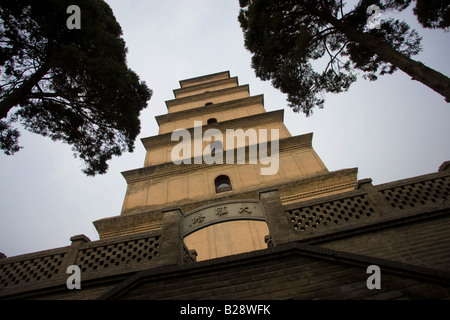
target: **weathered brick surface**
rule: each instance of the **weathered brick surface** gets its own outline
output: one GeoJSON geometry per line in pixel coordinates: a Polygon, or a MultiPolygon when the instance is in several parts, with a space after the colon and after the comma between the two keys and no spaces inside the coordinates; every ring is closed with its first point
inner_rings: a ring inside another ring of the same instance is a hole
{"type": "MultiPolygon", "coordinates": [[[[110,283],[109,277],[117,277],[147,268],[152,265],[156,266],[169,263],[173,258],[166,255],[159,256],[160,246],[161,230],[146,233],[92,242],[84,235],[71,237],[72,245],[70,246],[7,258],[0,259],[0,298],[29,297],[38,298],[42,295],[46,295],[55,290],[63,289],[63,294],[67,293],[66,281],[68,277],[67,270],[68,265],[78,265],[82,273],[82,282],[87,282],[91,279],[105,279],[104,283],[110,283]]],[[[78,298],[89,291],[85,290],[83,294],[77,294],[78,298]]]]}
{"type": "Polygon", "coordinates": [[[319,245],[327,248],[377,257],[448,271],[450,271],[450,216],[446,215],[438,218],[401,225],[353,236],[321,243],[319,245]]]}
{"type": "Polygon", "coordinates": [[[397,270],[388,264],[384,266],[382,260],[372,260],[378,263],[381,269],[381,289],[368,290],[366,283],[369,274],[366,274],[367,262],[359,260],[358,256],[347,256],[327,250],[313,252],[289,245],[284,249],[268,250],[227,258],[222,258],[198,263],[191,268],[182,268],[170,272],[142,273],[132,282],[104,296],[104,298],[125,299],[266,299],[417,299],[429,298],[437,299],[450,297],[450,279],[447,275],[442,278],[421,279],[425,274],[431,278],[435,275],[412,269],[406,272],[397,270]],[[328,258],[333,253],[333,259],[328,258]]]}
{"type": "Polygon", "coordinates": [[[180,211],[176,208],[162,212],[161,229],[93,242],[83,236],[72,237],[72,246],[8,258],[0,258],[0,298],[88,299],[105,298],[136,299],[402,299],[432,299],[449,298],[450,244],[450,225],[449,166],[442,166],[440,172],[373,187],[369,180],[361,181],[353,191],[282,206],[277,190],[260,190],[259,198],[268,212],[267,218],[274,248],[207,261],[191,263],[194,256],[183,249],[179,226],[180,211]],[[82,290],[70,292],[65,286],[67,265],[77,264],[83,269],[82,290]],[[382,290],[368,290],[365,284],[367,278],[366,269],[369,264],[379,264],[382,270],[382,290]]]}

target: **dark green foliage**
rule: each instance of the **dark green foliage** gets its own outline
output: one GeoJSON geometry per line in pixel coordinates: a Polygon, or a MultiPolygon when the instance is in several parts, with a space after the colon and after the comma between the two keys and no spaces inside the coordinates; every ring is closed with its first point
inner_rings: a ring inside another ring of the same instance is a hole
{"type": "Polygon", "coordinates": [[[450,79],[409,58],[421,51],[419,35],[404,22],[391,19],[383,19],[380,29],[365,27],[368,18],[367,9],[370,5],[376,4],[382,11],[403,10],[409,5],[410,1],[395,0],[385,1],[362,0],[350,11],[345,13],[342,1],[282,0],[240,0],[241,9],[238,19],[244,32],[246,48],[253,53],[252,66],[257,76],[263,80],[271,80],[274,87],[287,94],[289,105],[295,111],[303,111],[307,116],[311,114],[314,107],[323,108],[325,93],[338,93],[346,91],[357,78],[357,72],[369,80],[376,80],[379,75],[392,74],[398,67],[417,80],[422,82],[448,99],[450,95],[450,79]],[[438,80],[429,82],[430,77],[438,80]]]}
{"type": "Polygon", "coordinates": [[[417,3],[414,9],[414,13],[415,13],[419,21],[424,27],[429,28],[437,28],[448,29],[450,26],[450,0],[417,0],[417,3]]]}
{"type": "Polygon", "coordinates": [[[414,0],[416,1],[408,0],[387,0],[386,5],[390,9],[394,9],[400,11],[406,9],[413,1],[415,4],[413,11],[417,18],[420,24],[425,28],[439,28],[447,30],[450,26],[450,0],[414,0]]]}
{"type": "Polygon", "coordinates": [[[1,71],[0,110],[0,147],[9,155],[19,150],[18,142],[19,131],[11,125],[15,122],[22,124],[28,130],[72,145],[74,154],[82,159],[86,165],[84,172],[88,175],[105,173],[108,167],[106,162],[113,157],[134,149],[134,142],[140,131],[139,114],[146,106],[153,93],[126,64],[127,51],[120,26],[117,22],[110,7],[103,0],[42,0],[38,1],[28,0],[3,0],[0,10],[0,39],[1,43],[0,60],[1,71]],[[68,29],[65,23],[70,15],[66,11],[69,5],[78,5],[81,10],[81,29],[68,29]]]}

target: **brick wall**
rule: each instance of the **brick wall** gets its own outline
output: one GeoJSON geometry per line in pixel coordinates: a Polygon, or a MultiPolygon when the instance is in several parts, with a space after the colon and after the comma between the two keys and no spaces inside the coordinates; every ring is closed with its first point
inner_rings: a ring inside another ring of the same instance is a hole
{"type": "Polygon", "coordinates": [[[396,298],[433,299],[450,297],[449,286],[450,255],[448,250],[450,243],[450,163],[444,163],[439,172],[372,187],[370,179],[359,181],[356,190],[283,206],[277,190],[259,190],[259,199],[265,210],[270,233],[268,249],[201,262],[195,262],[195,255],[183,248],[179,225],[182,209],[174,208],[162,211],[161,229],[92,242],[83,235],[72,237],[72,246],[8,258],[0,256],[0,298],[57,298],[80,299],[108,298],[139,299],[293,299],[392,299],[396,298]],[[65,285],[67,265],[79,265],[83,271],[82,290],[69,292],[65,285]],[[378,264],[382,270],[382,290],[368,290],[365,285],[367,265],[378,264]]]}
{"type": "Polygon", "coordinates": [[[229,300],[240,299],[437,299],[450,296],[450,278],[448,274],[442,277],[427,270],[419,269],[402,269],[383,260],[365,260],[350,254],[345,255],[326,249],[315,249],[311,246],[291,243],[267,250],[207,261],[165,272],[142,272],[102,298],[113,299],[225,299],[229,300]],[[372,263],[377,263],[381,269],[381,289],[368,290],[366,283],[368,276],[365,269],[372,263]],[[423,277],[429,277],[424,281],[423,277]]]}
{"type": "Polygon", "coordinates": [[[337,250],[367,255],[432,268],[449,271],[450,267],[450,216],[443,216],[438,218],[401,225],[374,231],[341,239],[319,243],[320,246],[337,250]]]}
{"type": "Polygon", "coordinates": [[[302,202],[285,206],[286,214],[290,219],[292,227],[295,231],[295,240],[343,251],[367,255],[446,271],[450,271],[450,191],[450,172],[447,166],[442,166],[439,172],[375,186],[368,180],[359,181],[358,186],[355,190],[337,195],[302,202]]]}

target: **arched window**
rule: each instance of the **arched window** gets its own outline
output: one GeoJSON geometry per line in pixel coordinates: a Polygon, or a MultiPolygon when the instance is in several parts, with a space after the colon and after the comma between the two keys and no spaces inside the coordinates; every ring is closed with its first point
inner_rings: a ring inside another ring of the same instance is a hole
{"type": "Polygon", "coordinates": [[[231,183],[229,177],[225,175],[221,175],[217,177],[214,182],[215,183],[215,187],[216,193],[219,193],[232,190],[231,183]]]}
{"type": "Polygon", "coordinates": [[[211,118],[207,120],[207,124],[210,125],[208,124],[213,124],[217,123],[217,119],[215,118],[211,118]]]}

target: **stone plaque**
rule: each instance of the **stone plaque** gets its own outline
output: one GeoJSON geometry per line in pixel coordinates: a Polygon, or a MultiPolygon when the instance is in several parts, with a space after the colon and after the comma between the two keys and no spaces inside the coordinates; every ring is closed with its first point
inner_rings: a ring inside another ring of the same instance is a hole
{"type": "Polygon", "coordinates": [[[245,200],[243,201],[236,201],[222,202],[207,206],[202,207],[189,212],[183,215],[181,225],[182,230],[181,231],[183,237],[197,230],[212,224],[233,220],[259,220],[266,221],[265,216],[258,201],[254,200],[245,200]]]}

